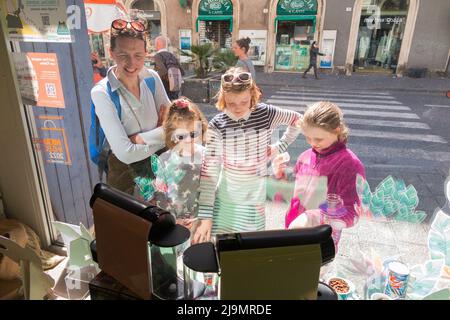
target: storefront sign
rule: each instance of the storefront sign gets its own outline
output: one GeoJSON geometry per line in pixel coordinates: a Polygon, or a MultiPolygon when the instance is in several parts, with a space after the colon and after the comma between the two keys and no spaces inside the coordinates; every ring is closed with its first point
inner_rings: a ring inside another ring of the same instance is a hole
{"type": "Polygon", "coordinates": [[[231,0],[202,0],[199,6],[199,15],[233,15],[233,5],[231,0]]]}
{"type": "Polygon", "coordinates": [[[277,7],[277,15],[304,15],[302,14],[311,15],[317,15],[317,0],[279,0],[277,7]]]}
{"type": "Polygon", "coordinates": [[[42,127],[39,128],[41,136],[41,138],[35,139],[34,138],[34,142],[39,144],[39,148],[43,153],[46,163],[53,163],[69,165],[72,164],[66,135],[65,128],[57,127],[56,122],[64,119],[60,116],[40,116],[39,119],[43,121],[42,127]]]}
{"type": "Polygon", "coordinates": [[[41,42],[72,42],[70,31],[66,23],[67,19],[66,6],[65,0],[7,0],[1,2],[2,8],[2,12],[6,12],[6,18],[10,41],[41,42]]]}
{"type": "MultiPolygon", "coordinates": [[[[190,53],[192,40],[191,29],[180,29],[179,32],[179,48],[184,51],[189,52],[190,53]]],[[[191,61],[191,58],[188,56],[180,55],[180,62],[182,63],[186,63],[191,61]]]]}
{"type": "Polygon", "coordinates": [[[127,11],[123,4],[114,0],[85,0],[85,7],[87,23],[88,32],[93,33],[109,32],[110,30],[112,21],[119,18],[124,19],[128,19],[127,11]]]}
{"type": "Polygon", "coordinates": [[[192,42],[191,35],[191,29],[181,29],[179,30],[180,44],[180,49],[183,50],[191,50],[191,40],[192,42]]]}
{"type": "Polygon", "coordinates": [[[150,11],[144,10],[143,13],[143,17],[147,20],[154,20],[158,21],[161,20],[161,13],[158,11],[150,11]]]}
{"type": "Polygon", "coordinates": [[[337,31],[338,30],[324,30],[323,34],[322,43],[320,47],[320,52],[325,54],[324,56],[320,56],[320,63],[319,67],[322,68],[332,68],[333,66],[333,62],[335,46],[337,31]]]}
{"type": "Polygon", "coordinates": [[[252,61],[254,65],[265,65],[266,56],[267,36],[267,30],[239,30],[239,38],[243,38],[248,37],[251,39],[250,46],[249,50],[247,54],[252,61]]]}
{"type": "Polygon", "coordinates": [[[15,63],[20,93],[26,104],[43,107],[64,108],[65,105],[60,76],[58,62],[56,54],[52,53],[14,53],[13,58],[15,63]]]}
{"type": "Polygon", "coordinates": [[[374,29],[385,29],[387,26],[398,25],[402,24],[406,22],[406,16],[375,16],[373,15],[369,17],[365,17],[363,21],[364,25],[371,26],[379,26],[374,29]]]}

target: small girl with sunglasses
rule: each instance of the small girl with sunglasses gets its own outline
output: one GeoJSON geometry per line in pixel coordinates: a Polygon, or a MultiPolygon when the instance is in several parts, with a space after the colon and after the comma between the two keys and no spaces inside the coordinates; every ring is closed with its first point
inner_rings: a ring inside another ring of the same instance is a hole
{"type": "Polygon", "coordinates": [[[209,241],[211,234],[265,230],[265,212],[267,164],[271,156],[284,152],[287,148],[296,138],[300,132],[294,125],[302,117],[299,113],[259,102],[261,93],[250,73],[240,68],[231,68],[221,77],[221,87],[218,93],[218,101],[215,105],[221,113],[217,115],[209,122],[205,156],[202,168],[200,184],[199,209],[198,215],[200,222],[193,239],[193,243],[209,241]],[[280,125],[289,125],[282,138],[274,144],[270,144],[273,131],[280,125]]]}
{"type": "Polygon", "coordinates": [[[157,206],[170,212],[176,216],[177,222],[191,229],[197,216],[198,206],[197,202],[200,177],[200,173],[204,149],[203,144],[207,126],[207,122],[204,116],[197,106],[185,97],[173,101],[169,108],[163,123],[166,146],[169,150],[158,156],[152,156],[152,167],[157,177],[153,180],[146,178],[139,178],[135,180],[141,191],[144,200],[154,202],[157,206]]]}

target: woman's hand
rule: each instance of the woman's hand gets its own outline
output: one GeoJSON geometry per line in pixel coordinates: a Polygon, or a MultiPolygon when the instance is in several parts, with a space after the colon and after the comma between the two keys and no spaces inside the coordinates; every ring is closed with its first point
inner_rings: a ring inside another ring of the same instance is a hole
{"type": "Polygon", "coordinates": [[[145,144],[145,142],[142,137],[141,137],[139,133],[131,136],[129,136],[130,141],[135,144],[145,144]]]}
{"type": "Polygon", "coordinates": [[[192,240],[192,244],[206,242],[210,241],[211,235],[212,223],[212,219],[202,219],[194,235],[192,240]]]}

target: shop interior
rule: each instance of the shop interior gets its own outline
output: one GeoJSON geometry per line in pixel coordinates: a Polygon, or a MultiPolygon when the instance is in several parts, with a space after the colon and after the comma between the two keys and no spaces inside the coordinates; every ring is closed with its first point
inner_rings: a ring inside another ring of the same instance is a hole
{"type": "Polygon", "coordinates": [[[305,71],[309,64],[309,54],[310,44],[314,36],[314,20],[286,21],[277,21],[276,45],[275,62],[275,70],[305,71]]]}
{"type": "Polygon", "coordinates": [[[399,0],[397,1],[387,1],[380,3],[380,1],[372,1],[372,4],[366,4],[362,11],[358,35],[354,64],[354,71],[381,72],[396,73],[399,55],[407,18],[408,0],[399,0]]]}
{"type": "Polygon", "coordinates": [[[232,35],[230,30],[231,22],[232,21],[226,20],[206,21],[202,20],[199,23],[199,34],[200,44],[209,43],[213,43],[216,47],[221,48],[226,48],[230,49],[232,45],[232,35]]]}

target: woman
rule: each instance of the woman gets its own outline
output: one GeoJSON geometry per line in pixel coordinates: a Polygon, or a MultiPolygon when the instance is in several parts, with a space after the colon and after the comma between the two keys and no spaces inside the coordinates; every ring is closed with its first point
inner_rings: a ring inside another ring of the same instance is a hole
{"type": "Polygon", "coordinates": [[[96,84],[91,93],[92,100],[95,106],[95,113],[112,151],[107,160],[108,168],[107,181],[109,185],[129,194],[133,194],[135,189],[134,178],[138,175],[143,176],[147,175],[152,176],[150,166],[149,157],[165,147],[163,132],[161,125],[164,110],[170,103],[160,78],[155,71],[144,68],[144,61],[146,53],[145,26],[140,22],[136,21],[130,22],[119,19],[114,21],[111,26],[111,38],[110,53],[116,64],[109,69],[105,78],[96,84]],[[117,112],[115,103],[112,98],[115,91],[118,95],[122,113],[117,112]],[[150,78],[154,78],[154,89],[150,88],[145,80],[150,78]]]}
{"type": "Polygon", "coordinates": [[[247,54],[249,50],[249,45],[251,41],[251,39],[247,37],[248,38],[243,38],[239,39],[233,44],[232,49],[236,57],[238,57],[238,62],[237,60],[236,67],[238,68],[242,68],[247,71],[251,73],[253,79],[255,80],[255,70],[253,64],[251,60],[247,55],[247,54]]]}
{"type": "Polygon", "coordinates": [[[319,52],[319,50],[318,45],[316,41],[313,41],[311,46],[310,49],[310,61],[309,66],[304,72],[302,77],[305,78],[308,71],[312,68],[314,68],[314,71],[315,79],[320,79],[318,78],[317,69],[317,55],[319,55],[323,56],[324,54],[319,52]]]}

